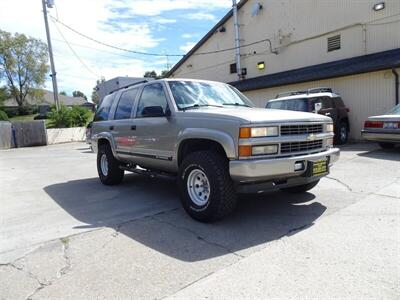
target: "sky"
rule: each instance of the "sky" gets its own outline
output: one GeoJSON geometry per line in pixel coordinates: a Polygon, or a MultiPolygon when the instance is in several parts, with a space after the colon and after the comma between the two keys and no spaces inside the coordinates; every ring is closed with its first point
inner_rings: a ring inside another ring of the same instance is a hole
{"type": "MultiPolygon", "coordinates": [[[[121,48],[150,53],[171,54],[185,54],[231,9],[232,0],[55,0],[55,7],[48,9],[50,15],[79,32],[95,39],[121,48]]],[[[62,25],[49,19],[57,78],[59,91],[65,91],[70,95],[75,90],[79,90],[85,93],[89,99],[97,79],[103,77],[107,80],[119,76],[128,76],[139,77],[143,76],[144,72],[154,70],[158,72],[174,65],[181,57],[154,57],[134,54],[113,49],[99,44],[85,38],[71,31],[62,25]]],[[[0,29],[5,31],[22,33],[42,40],[46,43],[46,38],[41,0],[0,0],[0,29]]],[[[47,76],[46,89],[52,90],[50,76],[47,76]]]]}

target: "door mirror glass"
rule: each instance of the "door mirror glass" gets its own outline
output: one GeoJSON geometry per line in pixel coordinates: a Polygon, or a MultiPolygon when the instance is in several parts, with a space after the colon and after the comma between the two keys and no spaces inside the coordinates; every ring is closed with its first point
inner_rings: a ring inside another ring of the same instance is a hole
{"type": "Polygon", "coordinates": [[[159,106],[148,106],[144,108],[143,107],[142,113],[142,117],[161,117],[166,115],[164,112],[163,107],[159,106]]]}
{"type": "Polygon", "coordinates": [[[316,103],[314,105],[314,112],[317,113],[322,109],[322,103],[320,102],[316,103]]]}

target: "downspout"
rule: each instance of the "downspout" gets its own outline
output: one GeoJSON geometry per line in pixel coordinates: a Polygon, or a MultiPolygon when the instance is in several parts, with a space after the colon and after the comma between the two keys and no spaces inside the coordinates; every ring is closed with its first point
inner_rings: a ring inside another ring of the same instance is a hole
{"type": "Polygon", "coordinates": [[[237,9],[237,2],[236,0],[232,0],[233,6],[233,18],[234,22],[235,38],[235,42],[236,68],[237,74],[240,81],[242,78],[241,64],[240,45],[240,37],[238,20],[237,9]]]}
{"type": "Polygon", "coordinates": [[[399,75],[395,68],[392,68],[392,73],[394,74],[395,78],[395,104],[398,105],[399,103],[399,96],[400,98],[399,91],[399,75]]]}

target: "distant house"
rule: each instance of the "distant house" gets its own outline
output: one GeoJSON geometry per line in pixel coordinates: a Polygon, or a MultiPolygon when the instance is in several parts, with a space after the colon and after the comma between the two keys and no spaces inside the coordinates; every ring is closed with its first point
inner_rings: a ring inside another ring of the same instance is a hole
{"type": "MultiPolygon", "coordinates": [[[[27,105],[33,105],[38,106],[40,114],[45,112],[49,110],[52,105],[54,105],[53,91],[43,90],[44,94],[40,99],[34,99],[28,95],[26,98],[25,103],[27,105]]],[[[94,104],[86,100],[82,97],[74,97],[62,95],[58,95],[58,98],[61,104],[66,106],[71,107],[75,105],[82,106],[89,109],[94,110],[94,104]]],[[[13,97],[4,101],[3,107],[13,108],[19,107],[16,101],[13,97]]]]}

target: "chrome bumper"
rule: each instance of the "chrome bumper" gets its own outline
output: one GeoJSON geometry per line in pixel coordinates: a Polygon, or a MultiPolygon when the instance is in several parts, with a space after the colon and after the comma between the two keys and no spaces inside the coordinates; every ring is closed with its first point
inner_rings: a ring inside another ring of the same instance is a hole
{"type": "Polygon", "coordinates": [[[295,171],[295,162],[304,161],[306,166],[308,161],[315,161],[326,158],[329,158],[329,163],[331,164],[337,161],[340,155],[340,150],[337,148],[332,148],[326,151],[313,154],[282,158],[272,159],[232,160],[229,165],[230,174],[233,181],[242,183],[267,180],[288,177],[299,176],[307,170],[295,171]]]}
{"type": "Polygon", "coordinates": [[[381,133],[375,132],[370,132],[363,130],[361,133],[362,136],[365,140],[379,142],[389,142],[400,143],[400,132],[398,133],[387,133],[379,132],[381,133]]]}

